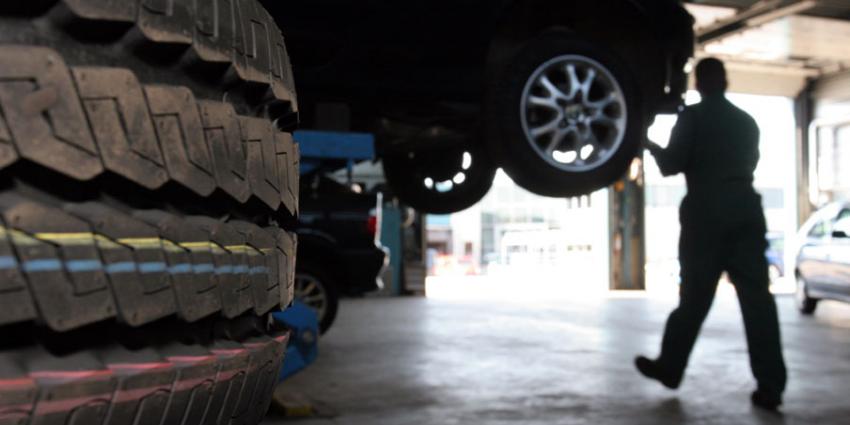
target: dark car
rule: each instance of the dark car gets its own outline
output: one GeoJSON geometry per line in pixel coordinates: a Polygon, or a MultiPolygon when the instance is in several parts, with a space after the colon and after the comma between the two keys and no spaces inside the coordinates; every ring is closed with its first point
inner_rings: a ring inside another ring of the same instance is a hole
{"type": "Polygon", "coordinates": [[[316,310],[319,317],[320,329],[323,334],[331,326],[336,316],[339,296],[360,296],[381,288],[380,274],[387,263],[387,253],[380,243],[380,195],[358,193],[351,188],[319,173],[302,177],[299,222],[297,227],[298,241],[295,287],[295,297],[316,310]]]}
{"type": "Polygon", "coordinates": [[[850,302],[850,203],[834,203],[818,211],[805,223],[800,232],[801,245],[797,258],[796,271],[798,308],[805,314],[813,314],[820,299],[829,299],[850,302]]]}
{"type": "Polygon", "coordinates": [[[389,185],[408,204],[425,212],[446,213],[466,208],[481,199],[489,191],[496,168],[501,167],[522,187],[545,196],[575,196],[606,186],[623,175],[657,113],[677,111],[686,89],[686,65],[694,51],[693,19],[678,0],[263,0],[284,30],[298,86],[301,121],[303,128],[346,129],[375,133],[389,185]]]}

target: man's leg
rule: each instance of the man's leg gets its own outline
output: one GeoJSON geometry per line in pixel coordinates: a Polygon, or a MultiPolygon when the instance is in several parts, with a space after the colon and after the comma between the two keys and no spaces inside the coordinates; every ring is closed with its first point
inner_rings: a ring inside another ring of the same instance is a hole
{"type": "Polygon", "coordinates": [[[661,354],[657,360],[657,365],[670,380],[678,385],[684,375],[689,357],[703,323],[711,307],[721,272],[715,239],[716,232],[712,232],[708,223],[697,222],[698,226],[683,225],[680,243],[681,284],[679,305],[669,316],[663,337],[661,354]]]}
{"type": "Polygon", "coordinates": [[[787,374],[782,352],[777,310],[774,298],[769,289],[768,267],[765,252],[767,246],[763,224],[756,222],[741,228],[741,232],[735,232],[736,237],[730,243],[728,272],[737,292],[744,322],[749,350],[751,367],[759,389],[780,402],[786,384],[787,374]]]}

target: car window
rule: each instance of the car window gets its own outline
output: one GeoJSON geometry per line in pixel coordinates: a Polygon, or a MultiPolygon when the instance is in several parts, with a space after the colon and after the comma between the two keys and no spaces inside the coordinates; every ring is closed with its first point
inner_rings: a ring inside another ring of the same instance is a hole
{"type": "Polygon", "coordinates": [[[837,217],[836,221],[839,221],[850,218],[850,209],[843,209],[839,214],[837,217]]]}
{"type": "Polygon", "coordinates": [[[826,225],[825,221],[821,220],[816,223],[809,232],[808,236],[814,238],[822,238],[826,236],[827,232],[826,225]]]}
{"type": "Polygon", "coordinates": [[[837,220],[833,226],[833,232],[839,231],[843,231],[845,234],[850,235],[850,213],[846,217],[840,218],[837,220]]]}

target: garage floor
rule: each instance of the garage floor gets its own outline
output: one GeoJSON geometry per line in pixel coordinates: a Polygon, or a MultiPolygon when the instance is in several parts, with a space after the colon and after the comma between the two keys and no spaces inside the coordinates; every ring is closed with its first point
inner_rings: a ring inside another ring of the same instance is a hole
{"type": "Polygon", "coordinates": [[[800,318],[789,296],[778,298],[790,377],[783,417],[752,410],[748,398],[752,385],[741,321],[734,296],[728,288],[721,291],[698,344],[684,386],[676,393],[637,376],[631,361],[636,353],[656,354],[662,325],[675,299],[656,300],[640,296],[595,296],[579,301],[551,303],[505,303],[437,300],[418,298],[352,300],[343,304],[337,324],[322,341],[320,360],[306,372],[287,383],[282,390],[311,401],[326,418],[300,419],[269,418],[265,423],[348,424],[547,424],[850,424],[850,305],[823,302],[815,318],[800,318]]]}

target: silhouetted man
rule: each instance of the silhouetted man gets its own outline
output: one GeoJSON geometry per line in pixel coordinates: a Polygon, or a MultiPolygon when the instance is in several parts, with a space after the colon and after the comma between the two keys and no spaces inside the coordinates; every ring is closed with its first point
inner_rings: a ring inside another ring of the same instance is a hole
{"type": "Polygon", "coordinates": [[[654,157],[663,175],[685,174],[688,192],[680,208],[681,233],[679,247],[681,270],[680,304],[667,321],[660,356],[654,360],[639,356],[635,362],[640,373],[672,389],[680,385],[691,352],[703,322],[710,309],[721,274],[727,272],[736,289],[745,324],[751,367],[758,384],[750,399],[758,407],[774,410],[781,404],[786,382],[786,371],[782,354],[776,304],[769,290],[768,265],[766,259],[766,225],[760,197],[753,188],[753,174],[759,159],[759,129],[752,118],[725,98],[727,79],[723,63],[716,59],[704,59],[696,68],[697,87],[702,97],[702,103],[688,107],[681,112],[667,149],[650,142],[647,147],[654,157]]]}

